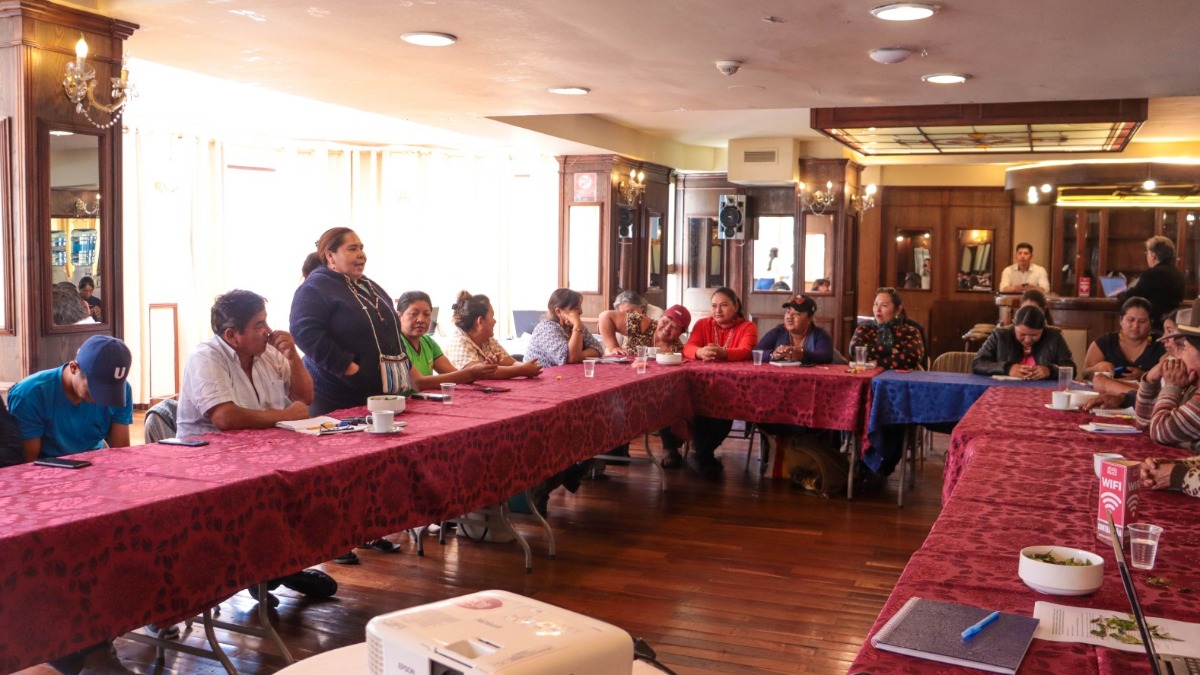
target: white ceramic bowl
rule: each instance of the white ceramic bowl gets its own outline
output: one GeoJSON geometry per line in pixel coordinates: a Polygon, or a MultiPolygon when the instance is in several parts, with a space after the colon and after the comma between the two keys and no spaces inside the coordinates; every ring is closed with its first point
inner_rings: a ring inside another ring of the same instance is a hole
{"type": "Polygon", "coordinates": [[[677,365],[681,364],[683,360],[683,355],[676,353],[660,353],[655,356],[656,362],[661,365],[677,365]]]}
{"type": "Polygon", "coordinates": [[[1020,551],[1018,573],[1023,582],[1032,589],[1045,594],[1070,596],[1089,594],[1099,589],[1103,582],[1104,560],[1099,555],[1083,550],[1060,546],[1045,545],[1026,547],[1020,551]],[[1051,552],[1056,560],[1065,560],[1071,557],[1077,561],[1090,561],[1091,565],[1065,565],[1048,563],[1028,557],[1029,554],[1042,554],[1051,552]]]}
{"type": "Polygon", "coordinates": [[[1071,407],[1079,407],[1091,399],[1099,395],[1098,392],[1082,390],[1070,390],[1070,403],[1071,407]]]}
{"type": "Polygon", "coordinates": [[[367,404],[368,410],[372,412],[389,410],[398,414],[404,411],[406,407],[406,397],[398,395],[378,395],[367,398],[367,404]]]}

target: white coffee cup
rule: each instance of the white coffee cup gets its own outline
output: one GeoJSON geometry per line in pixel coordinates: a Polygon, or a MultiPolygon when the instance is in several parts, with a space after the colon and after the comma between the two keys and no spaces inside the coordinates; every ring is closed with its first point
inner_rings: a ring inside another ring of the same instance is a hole
{"type": "Polygon", "coordinates": [[[383,411],[391,411],[397,414],[402,413],[406,407],[406,397],[398,395],[378,395],[367,398],[367,407],[370,412],[383,411]]]}
{"type": "Polygon", "coordinates": [[[1097,478],[1100,478],[1102,474],[1102,465],[1105,460],[1115,460],[1124,459],[1123,455],[1115,453],[1094,453],[1094,471],[1097,478]]]}
{"type": "Polygon", "coordinates": [[[1052,394],[1052,398],[1051,407],[1055,409],[1066,410],[1070,408],[1071,399],[1070,392],[1064,391],[1054,391],[1052,394]]]}
{"type": "Polygon", "coordinates": [[[379,410],[371,413],[368,420],[372,427],[371,431],[375,433],[390,433],[394,428],[394,412],[390,410],[379,410]]]}

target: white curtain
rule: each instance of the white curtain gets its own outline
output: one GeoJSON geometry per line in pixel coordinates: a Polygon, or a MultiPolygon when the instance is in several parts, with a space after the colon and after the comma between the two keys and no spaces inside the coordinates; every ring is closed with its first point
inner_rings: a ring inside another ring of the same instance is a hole
{"type": "Polygon", "coordinates": [[[512,309],[541,309],[557,283],[557,164],[552,157],[469,156],[427,151],[368,150],[327,145],[223,139],[134,127],[125,136],[124,204],[125,338],[135,356],[131,382],[137,403],[166,392],[149,392],[149,305],[175,302],[179,307],[179,357],[181,365],[196,344],[210,337],[209,312],[214,296],[234,288],[246,288],[267,297],[268,321],[275,329],[286,329],[292,295],[300,280],[300,265],[324,229],[342,224],[356,229],[368,253],[367,273],[394,297],[408,290],[425,290],[439,308],[442,329],[450,327],[451,305],[459,289],[490,295],[497,314],[497,336],[508,336],[512,309]]]}

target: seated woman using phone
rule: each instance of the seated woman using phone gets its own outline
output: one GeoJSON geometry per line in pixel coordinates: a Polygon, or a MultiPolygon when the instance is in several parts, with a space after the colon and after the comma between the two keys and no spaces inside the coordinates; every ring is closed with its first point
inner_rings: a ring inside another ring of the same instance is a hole
{"type": "Polygon", "coordinates": [[[1089,378],[1098,375],[1108,376],[1131,390],[1137,388],[1137,380],[1157,363],[1165,353],[1165,347],[1162,342],[1154,341],[1150,334],[1151,321],[1150,316],[1152,308],[1149,302],[1139,297],[1132,297],[1125,302],[1120,310],[1118,331],[1100,336],[1088,348],[1083,376],[1089,378]]]}
{"type": "Polygon", "coordinates": [[[1074,361],[1071,352],[1060,331],[1048,329],[1043,312],[1035,306],[1024,306],[1015,313],[1013,326],[995,329],[972,361],[972,372],[981,375],[1004,375],[1025,380],[1043,380],[1057,377],[1059,367],[1074,367],[1074,361]]]}

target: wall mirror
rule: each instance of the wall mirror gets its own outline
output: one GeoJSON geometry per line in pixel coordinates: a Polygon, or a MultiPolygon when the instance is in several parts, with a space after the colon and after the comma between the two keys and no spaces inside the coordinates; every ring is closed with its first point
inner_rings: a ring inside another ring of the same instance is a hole
{"type": "Polygon", "coordinates": [[[715,288],[724,284],[722,246],[718,234],[718,226],[717,219],[713,217],[687,217],[687,288],[715,288]]]}
{"type": "Polygon", "coordinates": [[[956,291],[964,291],[991,292],[993,290],[992,265],[993,231],[989,229],[958,229],[958,267],[956,271],[956,291]]]}
{"type": "Polygon", "coordinates": [[[664,240],[663,215],[655,211],[647,211],[648,251],[648,264],[647,289],[662,290],[666,285],[666,270],[664,240]]]}
{"type": "Polygon", "coordinates": [[[895,239],[897,272],[896,287],[912,290],[931,290],[933,263],[931,254],[932,246],[931,232],[922,230],[899,230],[895,239]]]}
{"type": "Polygon", "coordinates": [[[834,253],[833,247],[834,237],[832,215],[805,215],[804,219],[803,286],[809,294],[832,294],[833,259],[834,253]]]}
{"type": "Polygon", "coordinates": [[[107,290],[107,270],[103,262],[108,258],[105,219],[107,205],[101,199],[105,187],[101,184],[102,144],[101,135],[83,132],[49,129],[43,131],[48,152],[49,196],[49,218],[46,224],[47,259],[38,263],[48,265],[46,297],[51,301],[47,330],[64,330],[67,326],[82,330],[109,321],[111,310],[107,290]],[[80,293],[81,281],[86,293],[80,293]]]}
{"type": "Polygon", "coordinates": [[[768,292],[791,293],[795,277],[795,221],[793,216],[759,216],[757,220],[757,239],[753,245],[753,261],[754,277],[752,289],[756,292],[768,292]]]}
{"type": "Polygon", "coordinates": [[[600,287],[600,228],[601,208],[600,204],[574,204],[569,207],[568,218],[568,287],[582,293],[597,293],[600,287]]]}

